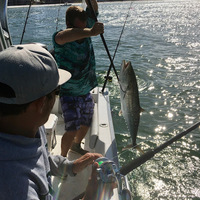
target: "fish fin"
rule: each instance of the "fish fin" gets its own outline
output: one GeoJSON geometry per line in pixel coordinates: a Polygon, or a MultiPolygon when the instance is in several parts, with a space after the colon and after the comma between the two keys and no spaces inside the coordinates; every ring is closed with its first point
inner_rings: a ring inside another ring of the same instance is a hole
{"type": "Polygon", "coordinates": [[[123,99],[125,99],[126,95],[126,91],[127,89],[124,91],[122,92],[124,92],[123,99]]]}
{"type": "Polygon", "coordinates": [[[140,109],[140,113],[145,112],[145,109],[141,108],[140,109]]]}
{"type": "Polygon", "coordinates": [[[144,154],[145,153],[138,144],[135,148],[142,154],[144,154]]]}
{"type": "Polygon", "coordinates": [[[122,151],[132,148],[136,149],[137,150],[142,154],[144,154],[144,152],[139,145],[132,146],[134,145],[132,144],[130,144],[128,145],[122,149],[122,151]]]}
{"type": "Polygon", "coordinates": [[[119,111],[119,116],[122,116],[122,110],[119,111]]]}
{"type": "Polygon", "coordinates": [[[133,145],[131,144],[127,145],[126,147],[122,148],[122,151],[132,148],[133,148],[133,145]]]}

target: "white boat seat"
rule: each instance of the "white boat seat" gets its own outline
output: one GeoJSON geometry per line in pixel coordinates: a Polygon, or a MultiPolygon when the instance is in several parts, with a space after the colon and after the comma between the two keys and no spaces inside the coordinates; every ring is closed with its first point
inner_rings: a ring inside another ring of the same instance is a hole
{"type": "Polygon", "coordinates": [[[44,126],[45,126],[47,138],[48,147],[48,151],[51,151],[55,147],[57,143],[56,136],[56,126],[58,121],[58,117],[54,114],[50,114],[48,121],[46,122],[44,126]]]}

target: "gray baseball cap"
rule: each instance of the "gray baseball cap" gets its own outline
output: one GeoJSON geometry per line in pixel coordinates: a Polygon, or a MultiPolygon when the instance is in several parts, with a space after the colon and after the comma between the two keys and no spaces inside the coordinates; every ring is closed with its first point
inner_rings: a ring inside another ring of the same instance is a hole
{"type": "Polygon", "coordinates": [[[51,54],[44,48],[37,44],[27,44],[25,45],[18,45],[12,46],[1,52],[0,53],[0,83],[4,85],[9,86],[14,92],[14,97],[6,97],[0,94],[0,102],[7,104],[23,104],[28,103],[35,100],[48,94],[71,78],[71,74],[69,72],[58,68],[56,62],[51,54]]]}

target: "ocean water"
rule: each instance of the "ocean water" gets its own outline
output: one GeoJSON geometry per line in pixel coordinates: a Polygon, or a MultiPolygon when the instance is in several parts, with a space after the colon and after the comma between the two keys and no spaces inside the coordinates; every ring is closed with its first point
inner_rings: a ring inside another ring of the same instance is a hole
{"type": "MultiPolygon", "coordinates": [[[[172,137],[188,128],[200,120],[200,19],[200,1],[196,0],[190,0],[186,1],[180,0],[154,0],[156,1],[111,2],[99,3],[99,21],[103,22],[105,26],[105,30],[104,37],[111,55],[113,56],[123,27],[124,25],[124,30],[121,37],[114,61],[117,72],[119,72],[122,60],[132,61],[131,62],[136,74],[139,88],[140,102],[141,106],[145,111],[141,115],[137,142],[145,152],[158,146],[172,137]]],[[[164,199],[175,200],[179,199],[196,200],[200,199],[200,130],[198,128],[157,154],[153,158],[130,173],[128,175],[132,194],[134,200],[147,200],[164,199]]],[[[57,30],[65,28],[65,14],[66,6],[57,6],[33,6],[30,11],[23,39],[23,43],[38,42],[46,44],[49,50],[52,48],[51,36],[57,30]]],[[[120,162],[121,166],[140,155],[136,150],[128,150],[122,151],[122,148],[131,142],[130,136],[123,118],[118,114],[120,110],[120,102],[119,85],[112,69],[111,76],[113,77],[112,82],[107,83],[107,87],[109,87],[112,113],[118,148],[120,162]]],[[[8,12],[9,27],[12,37],[13,43],[16,44],[20,42],[28,7],[9,7],[8,12]]],[[[110,62],[100,37],[92,37],[95,50],[99,85],[103,85],[105,76],[107,72],[110,62]]]]}

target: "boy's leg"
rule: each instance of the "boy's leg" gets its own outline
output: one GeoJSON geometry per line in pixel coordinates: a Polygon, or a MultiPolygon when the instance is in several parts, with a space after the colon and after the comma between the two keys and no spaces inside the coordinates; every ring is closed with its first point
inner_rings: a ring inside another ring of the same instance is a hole
{"type": "Polygon", "coordinates": [[[80,143],[81,145],[81,142],[86,135],[91,125],[94,109],[94,103],[92,97],[90,93],[87,93],[89,94],[83,96],[79,98],[79,105],[81,109],[80,115],[81,114],[80,120],[80,124],[81,124],[80,128],[75,137],[74,143],[73,144],[71,148],[73,150],[83,155],[86,153],[87,153],[87,151],[82,149],[80,143]]]}
{"type": "Polygon", "coordinates": [[[65,157],[71,147],[75,137],[79,131],[80,127],[80,110],[77,105],[77,98],[65,96],[64,96],[60,98],[63,115],[65,123],[65,132],[61,140],[61,155],[65,157]]]}
{"type": "Polygon", "coordinates": [[[69,150],[71,146],[75,136],[77,133],[77,131],[67,131],[67,133],[66,131],[62,137],[61,142],[61,154],[62,156],[66,157],[69,150]]]}
{"type": "Polygon", "coordinates": [[[86,135],[89,129],[89,127],[88,126],[84,126],[82,125],[78,131],[75,137],[74,141],[75,143],[79,143],[80,144],[83,139],[86,135]]]}
{"type": "Polygon", "coordinates": [[[94,104],[91,94],[87,94],[87,95],[80,97],[61,97],[61,105],[62,107],[65,124],[66,131],[62,138],[61,147],[61,154],[62,156],[66,156],[70,148],[74,151],[75,151],[83,155],[88,152],[87,151],[82,149],[80,145],[82,140],[85,136],[91,124],[93,114],[94,104]],[[84,125],[79,125],[82,124],[84,125]]]}
{"type": "Polygon", "coordinates": [[[81,148],[81,142],[87,133],[87,132],[89,128],[90,127],[85,126],[81,126],[77,133],[76,134],[74,141],[71,147],[71,150],[79,153],[82,155],[87,154],[85,153],[89,152],[81,148]]]}

